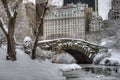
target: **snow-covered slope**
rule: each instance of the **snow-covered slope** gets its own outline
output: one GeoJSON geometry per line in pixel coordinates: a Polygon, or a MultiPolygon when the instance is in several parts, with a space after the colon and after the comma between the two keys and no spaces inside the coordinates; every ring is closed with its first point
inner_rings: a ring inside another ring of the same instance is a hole
{"type": "Polygon", "coordinates": [[[17,53],[17,61],[11,62],[13,61],[9,61],[5,59],[6,53],[7,53],[6,46],[2,46],[1,48],[0,46],[0,80],[65,80],[65,77],[62,76],[62,71],[68,70],[66,71],[68,71],[80,69],[81,67],[76,64],[68,64],[70,65],[64,64],[55,64],[51,63],[48,61],[44,61],[40,62],[37,60],[32,60],[29,55],[25,54],[22,50],[18,49],[16,49],[17,53]]]}
{"type": "Polygon", "coordinates": [[[104,51],[97,54],[94,59],[93,63],[95,64],[99,64],[103,65],[112,66],[120,65],[120,50],[116,49],[109,49],[108,52],[104,52],[104,51]]]}
{"type": "Polygon", "coordinates": [[[6,51],[6,47],[2,47],[1,49],[0,47],[0,80],[64,80],[65,78],[60,75],[58,69],[58,65],[50,63],[40,63],[39,61],[35,60],[31,60],[31,58],[26,54],[22,51],[17,49],[16,52],[17,50],[17,61],[14,62],[5,60],[6,51]]]}
{"type": "Polygon", "coordinates": [[[100,64],[107,65],[120,65],[120,50],[112,49],[111,49],[107,52],[112,56],[108,57],[107,57],[102,60],[101,60],[100,64]]]}

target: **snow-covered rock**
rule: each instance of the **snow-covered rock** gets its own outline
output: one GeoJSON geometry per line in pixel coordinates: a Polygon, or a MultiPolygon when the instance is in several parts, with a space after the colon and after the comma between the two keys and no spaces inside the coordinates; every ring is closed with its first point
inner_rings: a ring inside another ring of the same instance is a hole
{"type": "Polygon", "coordinates": [[[119,63],[117,59],[110,58],[106,58],[104,59],[99,63],[107,66],[115,66],[119,65],[119,63]]]}
{"type": "Polygon", "coordinates": [[[93,60],[94,65],[95,64],[99,64],[101,61],[102,60],[107,57],[108,53],[107,55],[100,53],[98,53],[93,60]]]}
{"type": "Polygon", "coordinates": [[[93,60],[94,65],[95,64],[99,64],[101,61],[102,60],[107,57],[110,57],[112,55],[110,54],[109,54],[107,49],[100,49],[98,54],[96,54],[93,60]]]}
{"type": "Polygon", "coordinates": [[[110,49],[109,52],[111,55],[109,58],[106,58],[101,61],[100,64],[109,65],[114,65],[112,66],[119,65],[120,65],[120,57],[119,59],[120,55],[120,50],[114,49],[110,49]]]}
{"type": "Polygon", "coordinates": [[[32,39],[28,36],[27,35],[24,39],[24,42],[32,42],[32,39]]]}
{"type": "Polygon", "coordinates": [[[103,65],[112,66],[120,65],[120,50],[114,49],[109,49],[107,53],[100,53],[95,56],[93,63],[95,64],[99,64],[103,65]]]}
{"type": "Polygon", "coordinates": [[[27,35],[24,39],[23,43],[24,45],[23,44],[24,50],[24,52],[28,54],[31,54],[32,50],[32,39],[28,36],[27,35]]]}
{"type": "Polygon", "coordinates": [[[81,67],[79,65],[75,64],[68,64],[64,65],[60,67],[59,66],[59,70],[63,71],[63,72],[76,70],[81,69],[81,67]]]}
{"type": "Polygon", "coordinates": [[[49,60],[51,63],[52,61],[53,56],[57,53],[51,51],[47,51],[43,50],[39,47],[37,47],[36,50],[36,58],[40,61],[42,61],[49,60]]]}
{"type": "MultiPolygon", "coordinates": [[[[48,57],[49,57],[51,52],[47,51],[49,52],[41,50],[40,46],[39,48],[38,46],[36,49],[36,58],[40,60],[40,61],[43,60],[48,59],[48,57]]],[[[51,55],[52,55],[52,54],[51,53],[51,55]]]]}
{"type": "Polygon", "coordinates": [[[36,58],[40,60],[41,61],[49,60],[50,62],[55,63],[60,63],[65,64],[76,63],[76,60],[68,53],[61,53],[57,54],[56,52],[48,51],[41,50],[41,48],[39,47],[37,47],[36,52],[36,58]]]}
{"type": "Polygon", "coordinates": [[[76,63],[76,60],[68,53],[59,53],[61,54],[56,54],[53,58],[52,62],[55,63],[61,63],[65,64],[76,63]]]}

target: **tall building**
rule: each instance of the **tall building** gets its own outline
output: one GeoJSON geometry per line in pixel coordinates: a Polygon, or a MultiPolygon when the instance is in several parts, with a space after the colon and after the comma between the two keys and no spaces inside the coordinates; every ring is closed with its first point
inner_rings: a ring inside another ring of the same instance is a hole
{"type": "Polygon", "coordinates": [[[109,19],[114,20],[120,20],[120,0],[112,0],[111,4],[112,6],[112,7],[109,12],[108,17],[109,19]]]}
{"type": "Polygon", "coordinates": [[[60,9],[56,9],[52,10],[49,12],[48,13],[45,17],[44,21],[43,34],[43,38],[45,39],[49,39],[64,38],[72,38],[85,39],[86,30],[88,26],[87,26],[86,22],[87,23],[86,21],[88,21],[87,19],[90,14],[87,13],[92,12],[92,11],[91,7],[89,11],[88,9],[89,9],[87,4],[82,4],[80,3],[75,5],[71,4],[67,5],[60,9]]]}
{"type": "Polygon", "coordinates": [[[98,0],[95,0],[95,10],[97,16],[98,14],[98,0]]]}
{"type": "Polygon", "coordinates": [[[89,25],[90,28],[89,29],[90,32],[95,32],[103,30],[102,29],[102,24],[103,26],[102,22],[103,20],[101,16],[92,16],[92,19],[89,25]]]}
{"type": "Polygon", "coordinates": [[[99,16],[98,11],[98,0],[95,0],[95,10],[92,15],[92,18],[89,25],[89,31],[91,32],[95,32],[103,30],[102,29],[102,24],[103,26],[102,22],[103,20],[101,16],[99,16]]]}

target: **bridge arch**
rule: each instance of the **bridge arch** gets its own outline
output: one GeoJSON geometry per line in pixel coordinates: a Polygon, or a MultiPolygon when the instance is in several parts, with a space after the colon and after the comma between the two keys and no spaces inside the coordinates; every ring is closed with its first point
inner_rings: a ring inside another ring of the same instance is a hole
{"type": "Polygon", "coordinates": [[[61,45],[63,46],[59,47],[60,51],[59,49],[60,53],[62,51],[64,51],[68,53],[72,56],[73,56],[77,63],[81,64],[92,63],[92,59],[91,58],[95,55],[92,55],[92,52],[90,56],[90,52],[86,50],[86,49],[81,46],[75,45],[61,45]]]}
{"type": "Polygon", "coordinates": [[[77,50],[71,49],[66,49],[65,51],[71,55],[72,56],[73,56],[76,61],[76,63],[81,64],[85,64],[92,63],[92,62],[84,53],[77,50]]]}

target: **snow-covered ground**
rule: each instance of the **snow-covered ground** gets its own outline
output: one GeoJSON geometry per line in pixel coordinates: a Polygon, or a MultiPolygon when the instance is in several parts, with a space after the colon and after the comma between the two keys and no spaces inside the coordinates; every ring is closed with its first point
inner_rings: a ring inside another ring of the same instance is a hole
{"type": "Polygon", "coordinates": [[[109,55],[110,53],[110,56],[105,58],[102,60],[101,60],[100,64],[107,65],[111,65],[115,66],[116,65],[120,65],[120,50],[113,49],[109,49],[108,52],[109,55]]]}
{"type": "Polygon", "coordinates": [[[6,46],[2,46],[1,48],[0,46],[0,80],[65,80],[65,77],[62,76],[62,70],[65,71],[65,69],[68,71],[79,69],[82,67],[80,67],[76,64],[66,65],[68,64],[55,64],[51,63],[48,61],[39,62],[38,60],[33,60],[28,56],[30,55],[25,54],[22,50],[18,49],[16,49],[17,53],[17,61],[11,62],[13,61],[7,61],[5,58],[7,50],[6,52],[6,46]]]}
{"type": "Polygon", "coordinates": [[[120,65],[120,50],[115,48],[114,47],[116,43],[116,40],[112,39],[114,40],[107,38],[103,38],[101,41],[101,45],[109,48],[108,49],[106,52],[106,49],[100,50],[98,54],[95,56],[94,61],[93,63],[98,64],[106,65],[113,66],[120,65]]]}
{"type": "Polygon", "coordinates": [[[110,49],[109,49],[107,53],[102,52],[104,53],[98,53],[95,57],[93,63],[96,64],[109,65],[120,65],[120,57],[119,59],[120,55],[120,50],[110,49]]]}
{"type": "Polygon", "coordinates": [[[81,67],[79,65],[75,64],[68,64],[64,65],[60,67],[59,66],[59,70],[63,71],[64,72],[72,71],[81,69],[81,67]]]}

